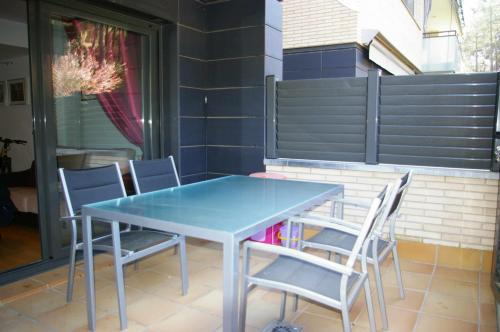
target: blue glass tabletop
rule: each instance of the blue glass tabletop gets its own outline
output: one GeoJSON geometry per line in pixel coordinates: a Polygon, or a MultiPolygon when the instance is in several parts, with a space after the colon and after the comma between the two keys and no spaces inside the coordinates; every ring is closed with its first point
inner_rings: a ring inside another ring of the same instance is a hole
{"type": "Polygon", "coordinates": [[[220,231],[235,233],[280,214],[287,210],[326,195],[339,193],[342,189],[342,185],[309,182],[263,179],[244,176],[229,176],[221,178],[148,193],[135,196],[86,205],[86,207],[96,208],[103,211],[123,213],[134,216],[166,221],[220,231]]]}

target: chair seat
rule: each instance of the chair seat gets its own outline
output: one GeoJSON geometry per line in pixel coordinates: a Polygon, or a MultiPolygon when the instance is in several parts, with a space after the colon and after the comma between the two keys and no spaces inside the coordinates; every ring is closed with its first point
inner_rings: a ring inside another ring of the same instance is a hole
{"type": "MultiPolygon", "coordinates": [[[[254,275],[255,278],[263,279],[282,283],[295,286],[327,297],[335,300],[340,301],[340,283],[342,274],[287,256],[279,256],[275,261],[254,275]]],[[[360,276],[359,273],[354,272],[348,279],[347,291],[349,291],[360,276]]]]}
{"type": "MultiPolygon", "coordinates": [[[[357,239],[356,235],[354,235],[337,230],[333,229],[324,229],[306,241],[320,244],[337,247],[349,251],[351,251],[354,246],[354,244],[357,239]]],[[[377,245],[378,255],[387,247],[389,243],[383,239],[379,239],[377,245]]],[[[370,244],[367,255],[368,257],[373,258],[372,247],[371,241],[370,244]]]]}
{"type": "MultiPolygon", "coordinates": [[[[121,248],[128,251],[136,252],[170,240],[174,239],[178,237],[178,235],[167,233],[160,232],[156,231],[142,230],[134,230],[130,231],[120,232],[121,248]]],[[[105,246],[112,247],[112,239],[111,235],[93,241],[94,245],[105,246]]]]}

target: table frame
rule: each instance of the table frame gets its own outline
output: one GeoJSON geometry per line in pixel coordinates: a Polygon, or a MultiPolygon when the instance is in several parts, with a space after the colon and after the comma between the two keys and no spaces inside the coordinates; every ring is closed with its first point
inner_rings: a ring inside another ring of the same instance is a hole
{"type": "Polygon", "coordinates": [[[158,220],[124,213],[107,211],[103,209],[86,206],[82,206],[82,224],[86,290],[88,329],[92,331],[96,330],[96,316],[95,295],[92,240],[92,217],[100,221],[107,220],[115,227],[121,222],[137,226],[180,234],[191,237],[222,243],[223,247],[223,331],[228,332],[238,331],[238,307],[240,266],[239,268],[240,243],[254,234],[290,217],[301,213],[306,210],[319,205],[334,197],[343,198],[344,186],[339,184],[323,193],[262,220],[253,226],[236,233],[232,233],[187,225],[162,220],[158,220]]]}

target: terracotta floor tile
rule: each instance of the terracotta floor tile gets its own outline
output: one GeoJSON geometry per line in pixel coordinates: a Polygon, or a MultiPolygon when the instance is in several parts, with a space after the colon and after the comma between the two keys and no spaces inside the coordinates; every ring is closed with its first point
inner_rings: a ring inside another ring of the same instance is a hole
{"type": "Polygon", "coordinates": [[[482,285],[479,287],[480,299],[480,303],[491,303],[491,304],[495,303],[495,300],[493,292],[491,287],[488,283],[487,285],[482,285]]]}
{"type": "MultiPolygon", "coordinates": [[[[159,264],[156,264],[147,269],[149,270],[168,275],[177,277],[181,277],[180,269],[180,265],[178,256],[175,256],[176,260],[169,260],[159,264]]],[[[189,275],[196,273],[207,267],[207,264],[202,263],[195,261],[189,261],[187,265],[189,275]]]]}
{"type": "MultiPolygon", "coordinates": [[[[389,321],[389,330],[396,332],[396,331],[405,332],[412,331],[413,328],[417,319],[417,312],[395,307],[387,307],[387,313],[389,321]]],[[[368,313],[364,309],[354,324],[363,327],[369,327],[368,313]]],[[[382,328],[381,317],[380,313],[378,309],[378,305],[375,305],[375,318],[377,327],[377,331],[382,328]]]]}
{"type": "Polygon", "coordinates": [[[434,277],[451,279],[461,281],[476,283],[478,283],[479,279],[479,272],[460,269],[451,268],[439,266],[437,266],[435,272],[434,277]]]}
{"type": "MultiPolygon", "coordinates": [[[[405,290],[405,298],[403,299],[400,298],[399,288],[390,286],[384,286],[384,294],[386,306],[387,305],[418,311],[420,309],[423,302],[425,293],[421,291],[416,291],[408,289],[405,290]]],[[[378,306],[378,300],[375,288],[373,288],[372,291],[374,302],[378,306]]]]}
{"type": "Polygon", "coordinates": [[[432,274],[435,265],[404,260],[400,260],[400,262],[401,270],[411,272],[423,274],[432,274]]]}
{"type": "Polygon", "coordinates": [[[7,305],[8,307],[17,311],[21,313],[32,317],[36,317],[44,313],[55,309],[65,305],[66,301],[65,295],[51,290],[45,290],[12,302],[7,305]]]}
{"type": "Polygon", "coordinates": [[[173,315],[158,323],[154,324],[149,327],[150,330],[159,332],[163,331],[167,332],[174,331],[192,332],[205,331],[215,331],[218,327],[222,325],[222,318],[208,314],[195,309],[187,308],[173,315]]]}
{"type": "Polygon", "coordinates": [[[293,324],[304,328],[304,331],[325,332],[338,331],[342,331],[343,327],[341,320],[324,318],[324,316],[320,316],[305,312],[294,319],[293,324]]]}
{"type": "MultiPolygon", "coordinates": [[[[118,312],[118,303],[116,289],[115,285],[111,285],[96,291],[96,307],[101,310],[105,311],[118,312]]],[[[129,305],[141,299],[144,293],[136,289],[129,287],[125,287],[125,298],[128,305],[129,305]]]]}
{"type": "Polygon", "coordinates": [[[191,273],[189,276],[189,281],[194,285],[203,285],[208,286],[214,288],[222,288],[223,284],[223,272],[221,269],[213,267],[209,267],[195,273],[191,273]]]}
{"type": "MultiPolygon", "coordinates": [[[[2,326],[8,325],[8,324],[17,320],[21,319],[21,314],[3,305],[0,305],[0,321],[2,326]]],[[[0,329],[1,331],[1,326],[0,329]]]]}
{"type": "Polygon", "coordinates": [[[24,279],[0,287],[0,303],[7,303],[12,301],[29,295],[40,291],[44,289],[48,288],[47,285],[39,281],[32,279],[24,279]]]}
{"type": "Polygon", "coordinates": [[[497,327],[496,325],[481,325],[480,327],[480,331],[483,332],[498,332],[497,327]]]}
{"type": "MultiPolygon", "coordinates": [[[[280,306],[274,303],[270,303],[261,299],[254,301],[250,302],[247,306],[246,321],[246,325],[252,326],[256,328],[263,328],[267,325],[273,320],[278,319],[280,306]]],[[[288,320],[295,314],[291,311],[288,305],[287,308],[285,319],[288,320]]]]}
{"type": "MultiPolygon", "coordinates": [[[[73,299],[85,299],[86,295],[86,291],[85,280],[84,278],[79,278],[75,280],[73,292],[73,299]]],[[[95,288],[97,292],[103,288],[115,284],[107,279],[95,277],[95,288]]],[[[66,296],[67,288],[67,282],[59,285],[53,288],[55,290],[66,296]]]]}
{"type": "MultiPolygon", "coordinates": [[[[96,320],[96,331],[98,332],[102,331],[103,332],[113,332],[111,331],[120,332],[120,325],[119,316],[116,314],[109,314],[103,317],[96,320]]],[[[146,327],[128,318],[128,324],[126,332],[138,332],[145,331],[146,327]]],[[[75,330],[74,332],[88,332],[88,327],[86,321],[85,324],[75,330]]]]}
{"type": "MultiPolygon", "coordinates": [[[[70,303],[51,311],[45,313],[39,316],[38,318],[40,322],[54,330],[59,331],[71,331],[84,325],[87,321],[87,315],[86,304],[75,301],[70,303]]],[[[96,313],[97,319],[105,315],[103,312],[97,309],[96,313]]]]}
{"type": "Polygon", "coordinates": [[[480,283],[483,285],[490,284],[491,280],[491,273],[483,272],[481,272],[480,275],[480,283]]]}
{"type": "Polygon", "coordinates": [[[434,277],[431,283],[430,291],[432,292],[444,294],[454,296],[458,296],[477,301],[478,299],[478,285],[473,283],[454,280],[450,279],[440,278],[434,277]]]}
{"type": "Polygon", "coordinates": [[[178,287],[171,287],[168,285],[162,285],[150,290],[146,288],[145,292],[151,294],[155,295],[161,298],[170,300],[180,304],[189,304],[193,302],[203,296],[209,293],[213,289],[203,285],[196,285],[190,284],[187,295],[182,295],[182,289],[178,287]]]}
{"type": "Polygon", "coordinates": [[[439,293],[429,292],[424,305],[423,312],[430,314],[434,314],[451,318],[461,319],[466,321],[475,322],[477,321],[477,304],[474,300],[461,297],[447,295],[439,293]]]}
{"type": "Polygon", "coordinates": [[[473,323],[465,322],[457,320],[445,318],[432,316],[433,315],[423,314],[420,318],[415,332],[473,332],[477,331],[477,324],[473,323]]]}
{"type": "Polygon", "coordinates": [[[218,317],[222,317],[222,306],[223,294],[222,290],[215,289],[209,292],[191,303],[191,306],[207,313],[218,316],[218,317]]]}
{"type": "Polygon", "coordinates": [[[494,304],[484,303],[480,305],[480,320],[481,324],[488,325],[495,325],[496,323],[496,305],[494,304]]]}
{"type": "MultiPolygon", "coordinates": [[[[57,268],[37,275],[32,278],[43,283],[47,283],[49,287],[54,287],[61,284],[65,284],[67,281],[68,266],[62,266],[64,267],[57,268]]],[[[84,276],[83,271],[77,270],[75,273],[75,279],[78,279],[84,276]]]]}
{"type": "Polygon", "coordinates": [[[147,270],[136,273],[125,280],[125,285],[134,288],[145,291],[164,285],[174,287],[179,287],[180,289],[181,283],[180,278],[173,276],[152,271],[147,270]]]}
{"type": "Polygon", "coordinates": [[[9,331],[22,332],[43,332],[54,331],[48,327],[30,319],[24,318],[20,318],[12,322],[4,324],[5,323],[0,324],[0,331],[11,332],[9,331]]]}
{"type": "MultiPolygon", "coordinates": [[[[403,283],[406,289],[419,290],[426,290],[430,284],[431,276],[426,274],[415,273],[411,272],[403,271],[402,274],[403,283]]],[[[393,286],[397,287],[397,280],[395,274],[391,271],[388,271],[382,274],[383,285],[393,286]]],[[[375,280],[372,277],[371,281],[375,280]]]]}
{"type": "Polygon", "coordinates": [[[492,269],[492,256],[493,252],[491,251],[483,251],[482,262],[482,269],[481,269],[483,272],[490,273],[492,269]]]}
{"type": "Polygon", "coordinates": [[[158,297],[152,295],[144,294],[139,300],[127,306],[128,317],[133,320],[143,325],[149,325],[157,323],[170,316],[182,310],[184,306],[171,301],[161,299],[158,297]]]}

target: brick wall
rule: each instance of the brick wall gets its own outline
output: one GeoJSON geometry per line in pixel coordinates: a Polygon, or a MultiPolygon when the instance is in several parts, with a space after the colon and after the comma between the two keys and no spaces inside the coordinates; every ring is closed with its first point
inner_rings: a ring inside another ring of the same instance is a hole
{"type": "Polygon", "coordinates": [[[354,10],[347,7],[337,0],[287,0],[283,2],[283,49],[305,47],[356,42],[358,39],[358,13],[354,10]]]}
{"type": "MultiPolygon", "coordinates": [[[[397,234],[399,238],[422,242],[456,247],[492,250],[493,244],[498,188],[498,180],[449,176],[440,176],[415,174],[401,211],[401,215],[397,223],[397,234]]],[[[267,166],[267,171],[281,173],[292,179],[337,183],[345,184],[345,196],[350,198],[361,197],[372,198],[382,189],[384,185],[402,174],[373,171],[362,171],[310,168],[283,166],[267,166]]],[[[352,209],[345,209],[345,217],[358,222],[363,220],[363,211],[352,209]]],[[[320,213],[328,213],[330,208],[328,203],[314,211],[320,213]]]]}

